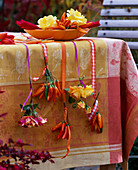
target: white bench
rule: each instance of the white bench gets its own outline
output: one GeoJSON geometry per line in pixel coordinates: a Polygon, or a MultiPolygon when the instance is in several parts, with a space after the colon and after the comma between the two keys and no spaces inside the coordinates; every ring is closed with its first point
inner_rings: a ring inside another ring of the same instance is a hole
{"type": "Polygon", "coordinates": [[[97,36],[99,37],[103,37],[116,38],[125,39],[131,50],[132,49],[138,49],[138,41],[136,41],[138,38],[138,18],[136,20],[136,18],[138,15],[138,0],[105,0],[103,1],[103,5],[104,9],[101,10],[101,16],[104,19],[100,20],[102,30],[99,30],[97,36]],[[125,20],[124,18],[125,16],[125,20]]]}

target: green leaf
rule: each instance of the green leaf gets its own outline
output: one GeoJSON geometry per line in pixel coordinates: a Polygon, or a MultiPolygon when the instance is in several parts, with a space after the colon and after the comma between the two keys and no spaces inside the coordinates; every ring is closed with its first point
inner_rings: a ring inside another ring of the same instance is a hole
{"type": "Polygon", "coordinates": [[[94,93],[91,93],[90,96],[94,95],[94,93]]]}
{"type": "Polygon", "coordinates": [[[77,103],[76,103],[71,106],[74,108],[78,107],[77,106],[77,103]]]}
{"type": "Polygon", "coordinates": [[[69,88],[65,88],[64,90],[68,92],[69,90],[69,88]]]}
{"type": "Polygon", "coordinates": [[[69,97],[68,102],[70,103],[74,103],[76,100],[70,96],[69,97]]]}
{"type": "Polygon", "coordinates": [[[21,104],[20,104],[20,105],[21,110],[23,105],[21,104]]]}
{"type": "Polygon", "coordinates": [[[39,103],[35,104],[33,104],[33,108],[35,109],[38,108],[39,103]]]}
{"type": "Polygon", "coordinates": [[[38,114],[34,109],[32,114],[35,118],[36,116],[37,118],[38,114]]]}
{"type": "Polygon", "coordinates": [[[29,105],[25,105],[23,108],[23,110],[27,110],[31,108],[31,104],[27,104],[29,105]]]}
{"type": "Polygon", "coordinates": [[[26,109],[26,113],[25,111],[24,116],[31,116],[32,115],[31,112],[30,107],[27,111],[26,109]]]}

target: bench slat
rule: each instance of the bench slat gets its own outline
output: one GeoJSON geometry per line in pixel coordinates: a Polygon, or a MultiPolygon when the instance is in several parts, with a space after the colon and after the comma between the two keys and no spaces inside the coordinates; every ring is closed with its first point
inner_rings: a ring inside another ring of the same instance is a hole
{"type": "Polygon", "coordinates": [[[127,43],[131,50],[132,49],[137,49],[138,51],[138,42],[127,42],[127,43]]]}
{"type": "Polygon", "coordinates": [[[115,6],[138,6],[138,0],[104,0],[103,5],[104,6],[112,6],[110,7],[115,6]]]}
{"type": "Polygon", "coordinates": [[[122,17],[126,16],[130,17],[134,16],[138,16],[138,9],[134,8],[136,9],[103,9],[101,10],[101,14],[99,14],[103,17],[107,17],[105,16],[110,17],[116,16],[115,17],[121,16],[122,17]]]}
{"type": "Polygon", "coordinates": [[[102,28],[105,27],[109,27],[113,28],[117,27],[124,28],[122,27],[131,28],[138,28],[138,20],[100,20],[100,25],[101,23],[100,27],[102,28]]]}
{"type": "Polygon", "coordinates": [[[99,30],[98,33],[98,37],[104,37],[119,38],[132,38],[137,39],[138,37],[138,31],[125,31],[127,30],[124,31],[120,30],[122,31],[118,30],[119,31],[113,30],[99,30]]]}

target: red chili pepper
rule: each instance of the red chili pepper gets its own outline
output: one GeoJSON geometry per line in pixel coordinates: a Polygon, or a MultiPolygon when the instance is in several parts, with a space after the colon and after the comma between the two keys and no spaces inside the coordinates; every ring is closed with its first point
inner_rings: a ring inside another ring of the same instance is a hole
{"type": "Polygon", "coordinates": [[[13,35],[7,35],[7,37],[5,38],[14,39],[15,36],[13,35]]]}
{"type": "Polygon", "coordinates": [[[5,39],[2,39],[1,43],[2,41],[2,44],[15,44],[13,40],[8,38],[3,38],[5,39]]]}
{"type": "Polygon", "coordinates": [[[0,33],[0,39],[3,39],[7,37],[7,33],[0,33]]]}

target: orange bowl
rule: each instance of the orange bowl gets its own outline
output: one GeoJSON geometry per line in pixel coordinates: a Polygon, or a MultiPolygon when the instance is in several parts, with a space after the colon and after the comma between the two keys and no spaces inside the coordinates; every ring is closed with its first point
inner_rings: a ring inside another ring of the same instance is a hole
{"type": "Polygon", "coordinates": [[[72,29],[58,30],[47,29],[47,30],[42,29],[26,30],[27,29],[23,30],[32,36],[38,39],[47,39],[62,40],[71,40],[81,37],[87,33],[85,33],[81,32],[76,29],[72,29]]]}

